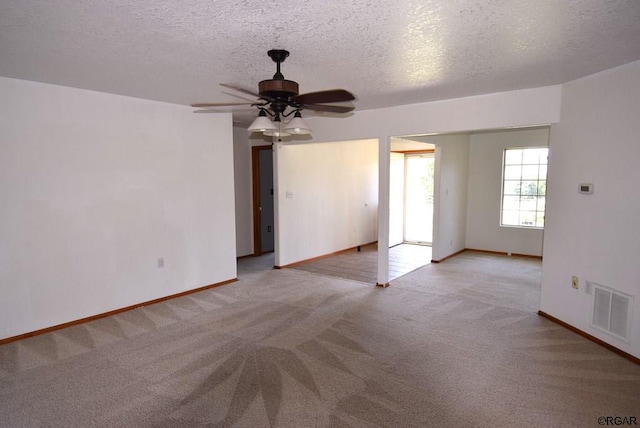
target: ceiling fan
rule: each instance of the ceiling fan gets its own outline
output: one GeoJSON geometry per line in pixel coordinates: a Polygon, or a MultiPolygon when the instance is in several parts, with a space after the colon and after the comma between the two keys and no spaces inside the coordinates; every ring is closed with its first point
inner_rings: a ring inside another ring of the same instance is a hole
{"type": "Polygon", "coordinates": [[[259,116],[249,128],[250,132],[262,132],[266,135],[281,136],[293,133],[302,134],[310,134],[310,129],[302,119],[300,111],[306,109],[318,112],[346,113],[353,110],[354,106],[335,105],[327,104],[340,102],[351,101],[355,99],[353,94],[343,89],[335,89],[299,94],[299,86],[297,82],[285,79],[281,71],[281,63],[290,55],[287,50],[272,49],[268,51],[268,55],[276,64],[276,72],[272,79],[260,81],[258,85],[258,93],[238,86],[227,84],[220,85],[250,96],[256,97],[257,101],[240,103],[197,103],[190,106],[200,109],[194,112],[199,113],[205,113],[216,112],[216,107],[248,106],[257,107],[259,111],[259,116]],[[282,128],[282,119],[294,114],[294,116],[283,130],[282,128]],[[273,117],[273,121],[269,120],[268,116],[273,117]]]}

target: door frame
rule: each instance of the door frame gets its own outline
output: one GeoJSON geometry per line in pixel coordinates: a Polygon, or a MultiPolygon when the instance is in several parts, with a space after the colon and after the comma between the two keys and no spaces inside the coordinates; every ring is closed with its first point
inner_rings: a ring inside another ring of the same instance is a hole
{"type": "Polygon", "coordinates": [[[252,207],[253,213],[253,236],[254,256],[258,256],[262,255],[261,217],[260,182],[260,171],[259,152],[262,150],[267,150],[272,151],[272,144],[267,145],[252,146],[252,183],[253,203],[252,207]]]}

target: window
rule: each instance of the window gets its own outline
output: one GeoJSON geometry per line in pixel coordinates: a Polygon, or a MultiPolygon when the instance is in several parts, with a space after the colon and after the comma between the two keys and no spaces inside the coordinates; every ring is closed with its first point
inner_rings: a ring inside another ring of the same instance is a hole
{"type": "Polygon", "coordinates": [[[510,148],[504,150],[501,220],[501,226],[532,228],[543,228],[545,208],[548,147],[539,147],[537,148],[510,148]]]}

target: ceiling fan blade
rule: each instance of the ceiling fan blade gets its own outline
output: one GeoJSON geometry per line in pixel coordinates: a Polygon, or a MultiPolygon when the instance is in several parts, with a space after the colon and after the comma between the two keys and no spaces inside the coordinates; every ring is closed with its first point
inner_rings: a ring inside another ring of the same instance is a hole
{"type": "Polygon", "coordinates": [[[218,110],[204,109],[200,109],[202,110],[194,110],[193,113],[199,113],[197,114],[206,113],[222,113],[222,111],[218,110]]]}
{"type": "Polygon", "coordinates": [[[354,106],[338,106],[334,105],[312,104],[303,104],[303,108],[315,111],[325,112],[342,113],[346,113],[354,110],[354,106]]]}
{"type": "Polygon", "coordinates": [[[355,96],[349,92],[343,89],[334,89],[332,90],[328,90],[302,94],[292,97],[292,100],[297,103],[302,104],[333,103],[336,102],[351,101],[355,99],[355,96]]]}
{"type": "Polygon", "coordinates": [[[250,90],[240,87],[233,85],[228,84],[220,83],[221,86],[231,89],[253,96],[257,98],[261,98],[262,97],[258,94],[250,90]]]}
{"type": "Polygon", "coordinates": [[[193,113],[226,113],[224,112],[232,113],[236,113],[246,111],[255,111],[253,106],[248,107],[244,107],[236,108],[232,107],[226,108],[221,107],[203,108],[193,111],[193,113]]]}
{"type": "Polygon", "coordinates": [[[243,103],[201,103],[191,104],[191,107],[198,108],[223,107],[228,106],[252,105],[255,104],[250,102],[245,102],[243,103]]]}
{"type": "Polygon", "coordinates": [[[222,92],[223,94],[231,96],[244,100],[248,102],[252,102],[254,100],[252,100],[247,97],[229,92],[223,91],[222,92]]]}

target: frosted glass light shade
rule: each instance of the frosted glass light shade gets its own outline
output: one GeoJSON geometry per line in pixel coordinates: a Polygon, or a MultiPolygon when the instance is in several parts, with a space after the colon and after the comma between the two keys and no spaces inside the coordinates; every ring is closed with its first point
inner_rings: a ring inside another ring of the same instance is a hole
{"type": "Polygon", "coordinates": [[[271,121],[262,110],[259,115],[248,128],[248,132],[257,132],[274,131],[278,131],[278,126],[271,121]]]}
{"type": "Polygon", "coordinates": [[[293,119],[286,124],[284,131],[293,134],[301,135],[306,134],[310,134],[311,130],[309,126],[300,115],[299,111],[293,119]]]}
{"type": "Polygon", "coordinates": [[[282,137],[286,136],[290,136],[291,134],[285,130],[281,130],[275,129],[277,130],[270,130],[264,131],[264,135],[269,136],[282,137]]]}
{"type": "Polygon", "coordinates": [[[282,125],[281,119],[279,114],[275,115],[273,123],[275,127],[276,128],[272,130],[268,130],[264,131],[264,135],[269,136],[282,137],[292,135],[289,133],[285,131],[282,125]]]}

